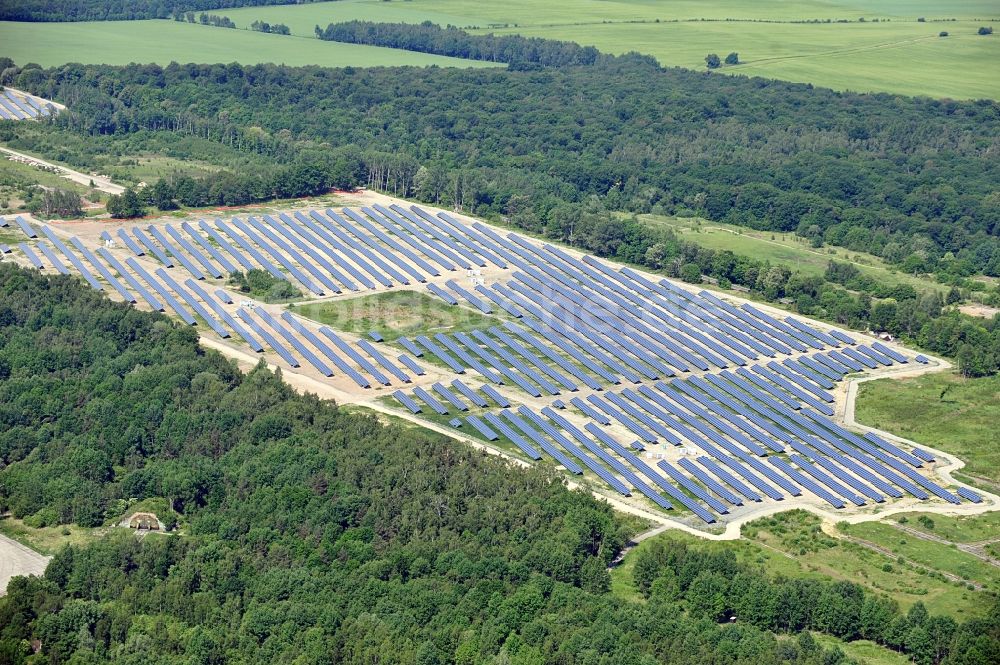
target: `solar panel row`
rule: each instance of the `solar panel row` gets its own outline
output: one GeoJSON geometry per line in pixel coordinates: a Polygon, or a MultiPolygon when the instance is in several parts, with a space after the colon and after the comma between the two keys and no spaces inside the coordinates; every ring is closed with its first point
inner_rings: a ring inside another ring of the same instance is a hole
{"type": "Polygon", "coordinates": [[[133,256],[126,259],[126,263],[132,271],[141,277],[180,317],[183,321],[189,325],[195,325],[196,322],[189,312],[183,308],[166,288],[137,262],[133,256]]]}
{"type": "Polygon", "coordinates": [[[97,253],[111,266],[115,269],[118,273],[150,306],[155,311],[164,311],[164,307],[162,303],[149,292],[117,258],[106,249],[102,247],[97,249],[97,253]]]}
{"type": "Polygon", "coordinates": [[[76,236],[69,239],[74,246],[98,271],[101,275],[122,297],[125,302],[130,303],[135,303],[136,299],[107,268],[76,236]]]}
{"type": "Polygon", "coordinates": [[[308,217],[296,212],[295,217],[307,228],[324,240],[332,248],[339,248],[348,258],[352,258],[360,265],[385,285],[388,280],[378,273],[379,269],[390,279],[404,285],[410,285],[410,279],[400,271],[395,268],[393,264],[399,265],[404,271],[409,273],[418,281],[425,281],[422,275],[415,271],[398,257],[392,255],[357,229],[351,226],[341,217],[328,210],[326,218],[317,211],[311,211],[308,217]],[[364,257],[371,265],[359,260],[358,256],[364,257]]]}
{"type": "MultiPolygon", "coordinates": [[[[343,275],[341,268],[368,289],[377,289],[376,285],[372,278],[384,287],[392,287],[393,283],[380,271],[374,268],[364,259],[338,240],[321,238],[303,223],[309,219],[300,212],[296,212],[293,218],[283,213],[279,214],[278,219],[265,214],[264,219],[270,224],[285,238],[326,270],[332,276],[350,289],[351,280],[343,275]]],[[[314,269],[314,274],[325,276],[322,272],[314,269]]]]}
{"type": "MultiPolygon", "coordinates": [[[[372,222],[353,210],[347,208],[343,209],[345,215],[377,239],[413,263],[421,270],[433,276],[440,276],[441,273],[408,248],[398,242],[393,238],[377,227],[372,222]]],[[[400,261],[399,265],[410,272],[419,282],[427,282],[426,278],[420,273],[409,267],[405,261],[400,261]]],[[[346,221],[331,210],[327,210],[326,215],[346,226],[346,221]]],[[[372,214],[372,219],[376,219],[378,215],[372,214]]],[[[355,229],[354,233],[358,233],[355,229]]]]}
{"type": "Polygon", "coordinates": [[[43,226],[42,230],[44,234],[52,243],[70,262],[94,290],[102,291],[103,287],[83,264],[66,246],[52,230],[47,226],[43,226]]]}
{"type": "Polygon", "coordinates": [[[483,416],[487,422],[512,442],[524,453],[531,459],[536,461],[542,459],[541,453],[531,445],[499,418],[495,415],[491,413],[487,413],[483,416]]]}
{"type": "Polygon", "coordinates": [[[395,365],[383,354],[370,343],[366,340],[362,339],[357,344],[381,366],[398,379],[406,383],[412,382],[410,377],[403,372],[395,365]]]}
{"type": "Polygon", "coordinates": [[[398,358],[400,362],[417,376],[421,376],[426,375],[424,371],[412,358],[402,353],[398,358]]]}
{"type": "MultiPolygon", "coordinates": [[[[263,353],[264,349],[258,340],[249,333],[245,327],[235,320],[233,316],[220,305],[218,301],[212,299],[202,286],[190,278],[185,281],[185,285],[201,298],[229,328],[233,329],[256,353],[263,353]]],[[[233,303],[230,298],[229,303],[233,303]]]]}
{"type": "Polygon", "coordinates": [[[575,475],[582,475],[583,469],[547,440],[537,431],[518,415],[509,410],[509,408],[504,408],[501,414],[534,443],[540,447],[543,451],[554,459],[560,464],[569,472],[575,475]]]}
{"type": "MultiPolygon", "coordinates": [[[[45,258],[54,269],[61,274],[70,274],[64,263],[59,258],[44,242],[38,242],[37,247],[42,253],[45,258]]],[[[41,267],[41,265],[36,265],[36,267],[41,267]]]]}

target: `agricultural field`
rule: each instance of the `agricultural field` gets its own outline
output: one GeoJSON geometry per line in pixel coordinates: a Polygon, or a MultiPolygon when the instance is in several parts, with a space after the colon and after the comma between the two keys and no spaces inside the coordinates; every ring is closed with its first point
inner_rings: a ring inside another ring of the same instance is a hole
{"type": "Polygon", "coordinates": [[[1000,36],[981,37],[975,34],[981,25],[995,25],[1000,16],[995,4],[978,0],[949,3],[944,11],[939,4],[915,0],[893,0],[871,3],[799,1],[793,3],[728,0],[708,4],[689,1],[662,3],[640,0],[615,2],[558,0],[543,5],[525,0],[492,4],[461,0],[413,0],[409,2],[383,2],[376,0],[348,0],[287,7],[246,8],[222,12],[243,28],[255,20],[286,23],[295,35],[311,36],[315,25],[354,20],[390,22],[430,22],[461,27],[478,33],[493,32],[574,41],[614,54],[632,50],[655,56],[663,65],[703,70],[705,54],[738,52],[742,63],[719,72],[806,82],[841,90],[874,91],[956,98],[997,98],[1000,94],[1000,80],[989,67],[969,66],[971,62],[995,62],[1000,54],[1000,36]]]}
{"type": "Polygon", "coordinates": [[[822,276],[831,261],[848,262],[853,264],[863,273],[885,284],[909,284],[919,291],[935,290],[944,294],[949,288],[933,280],[900,272],[887,265],[881,258],[862,252],[851,251],[842,247],[826,246],[814,249],[807,240],[793,233],[763,231],[695,218],[684,218],[653,215],[639,215],[642,221],[654,226],[668,226],[682,239],[714,250],[727,250],[739,255],[750,256],[809,275],[822,276]]]}
{"type": "Polygon", "coordinates": [[[612,53],[634,50],[655,56],[664,65],[703,70],[705,54],[737,52],[743,64],[719,69],[724,73],[779,79],[859,92],[890,92],[902,94],[963,99],[996,98],[1000,95],[1000,84],[988,67],[968,67],[968,62],[994,60],[1000,53],[1000,40],[975,35],[980,23],[969,21],[942,23],[884,23],[816,24],[699,21],[695,22],[625,24],[506,29],[495,31],[559,39],[572,39],[612,53]],[[937,37],[941,30],[949,31],[949,38],[937,37]]]}
{"type": "Polygon", "coordinates": [[[1000,418],[1000,376],[966,379],[955,374],[938,372],[913,378],[870,381],[860,384],[856,407],[856,421],[955,454],[967,463],[963,471],[995,482],[1000,481],[1000,444],[995,431],[1000,418]]]}
{"type": "Polygon", "coordinates": [[[0,40],[3,44],[3,54],[20,63],[35,62],[47,67],[71,63],[122,65],[139,61],[166,65],[171,62],[226,63],[236,61],[244,64],[275,63],[295,66],[314,65],[332,67],[367,67],[409,65],[415,66],[468,67],[491,66],[486,63],[386,48],[341,44],[309,38],[292,37],[161,20],[63,23],[28,23],[0,22],[0,40]]]}
{"type": "Polygon", "coordinates": [[[494,32],[575,41],[615,54],[631,49],[654,56],[664,65],[703,70],[705,54],[739,52],[740,64],[721,68],[719,72],[806,82],[841,90],[878,91],[961,99],[1000,97],[1000,80],[988,66],[968,66],[976,62],[995,62],[1000,55],[1000,36],[977,36],[979,26],[996,24],[999,13],[991,3],[971,0],[950,4],[946,12],[920,0],[876,3],[877,7],[806,0],[795,3],[728,1],[718,3],[625,1],[613,2],[559,0],[542,6],[526,0],[491,5],[464,0],[414,0],[406,3],[371,0],[345,0],[298,5],[215,10],[245,29],[256,20],[289,25],[292,38],[168,21],[143,21],[79,23],[0,23],[6,54],[16,60],[52,66],[70,62],[124,64],[138,60],[166,64],[171,61],[313,64],[327,66],[485,66],[478,62],[382,48],[322,42],[313,38],[314,26],[352,20],[416,23],[426,21],[465,28],[475,33],[494,32]]]}

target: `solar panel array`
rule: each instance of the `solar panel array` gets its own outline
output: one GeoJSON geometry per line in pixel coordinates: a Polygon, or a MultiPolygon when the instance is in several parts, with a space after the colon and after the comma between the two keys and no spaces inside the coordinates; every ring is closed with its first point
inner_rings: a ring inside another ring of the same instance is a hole
{"type": "Polygon", "coordinates": [[[25,93],[16,93],[9,88],[0,91],[0,120],[10,120],[15,121],[41,118],[56,114],[59,110],[50,102],[42,98],[25,93]]]}
{"type": "MultiPolygon", "coordinates": [[[[264,309],[237,310],[233,296],[227,290],[202,287],[200,278],[218,279],[228,268],[243,264],[234,248],[229,260],[221,252],[227,247],[211,234],[202,237],[191,224],[184,222],[179,230],[173,226],[121,229],[114,235],[106,231],[100,237],[109,245],[92,250],[76,237],[70,237],[66,243],[46,224],[37,226],[22,217],[11,219],[29,239],[45,238],[33,244],[23,243],[18,247],[30,263],[40,269],[50,268],[64,274],[77,274],[95,289],[115,292],[126,302],[142,302],[157,311],[169,311],[189,325],[206,326],[222,339],[237,338],[259,354],[271,350],[291,367],[301,367],[300,358],[323,376],[345,375],[360,387],[371,387],[372,379],[385,385],[411,383],[410,374],[364,339],[354,342],[338,340],[344,347],[336,352],[302,321],[285,311],[280,320],[264,309]],[[116,240],[133,255],[122,260],[110,249],[116,240]],[[140,262],[138,257],[156,258],[159,268],[140,262]],[[172,270],[175,260],[178,267],[193,276],[186,278],[172,270]]],[[[408,370],[423,376],[424,371],[415,361],[409,360],[408,370]]]]}
{"type": "MultiPolygon", "coordinates": [[[[395,401],[413,414],[437,414],[487,440],[507,442],[531,460],[548,459],[573,474],[593,474],[622,496],[640,495],[662,509],[684,509],[708,524],[745,503],[810,494],[838,509],[905,497],[974,502],[983,498],[965,487],[951,492],[926,476],[934,455],[918,449],[908,451],[873,434],[859,435],[834,423],[835,388],[848,374],[904,364],[912,359],[884,343],[859,341],[838,330],[823,330],[793,316],[773,314],[750,304],[736,305],[706,291],[696,293],[627,268],[615,269],[595,257],[581,257],[476,223],[467,225],[446,214],[410,207],[376,205],[355,210],[301,212],[118,230],[117,236],[132,255],[123,262],[103,247],[94,254],[75,238],[70,243],[99,274],[100,279],[45,225],[41,230],[56,250],[38,242],[43,259],[22,242],[21,248],[33,264],[79,274],[95,288],[108,286],[126,300],[141,300],[154,309],[168,307],[191,326],[205,324],[223,339],[235,334],[257,352],[272,351],[292,368],[310,369],[325,377],[344,375],[361,388],[411,386],[391,393],[395,401]],[[261,269],[316,296],[348,295],[389,288],[426,289],[452,307],[467,307],[497,323],[463,331],[436,331],[385,341],[377,330],[355,341],[284,311],[279,316],[265,307],[237,306],[229,292],[200,285],[236,269],[261,269]],[[478,277],[484,268],[501,277],[488,285],[478,277]],[[138,262],[139,257],[162,265],[151,270],[138,262]],[[413,358],[436,365],[427,381],[428,370],[413,358]],[[549,405],[530,408],[520,400],[549,405]]],[[[15,221],[30,239],[38,236],[35,227],[19,217],[15,221]]]]}

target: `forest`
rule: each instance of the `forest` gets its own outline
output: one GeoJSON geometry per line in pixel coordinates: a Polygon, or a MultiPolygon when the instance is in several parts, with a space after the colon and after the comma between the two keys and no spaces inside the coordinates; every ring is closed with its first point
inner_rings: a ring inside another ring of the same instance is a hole
{"type": "Polygon", "coordinates": [[[0,0],[0,20],[15,21],[49,22],[157,19],[180,16],[189,11],[199,11],[224,8],[294,4],[300,4],[308,0],[29,0],[0,0]]]}
{"type": "Polygon", "coordinates": [[[516,468],[430,432],[384,425],[375,419],[293,391],[263,365],[245,374],[218,354],[198,348],[196,333],[166,317],[112,302],[68,276],[46,276],[5,263],[0,270],[0,509],[40,524],[100,525],[119,517],[127,499],[163,498],[171,507],[175,532],[139,539],[124,529],[59,551],[42,578],[16,578],[0,602],[0,662],[25,663],[35,638],[47,663],[200,663],[249,662],[344,663],[741,663],[834,664],[847,662],[841,651],[819,648],[808,629],[850,638],[863,635],[906,653],[920,664],[1000,663],[1000,610],[961,625],[914,608],[904,615],[893,603],[849,583],[780,580],[725,555],[682,546],[653,548],[635,563],[635,583],[648,600],[639,604],[611,594],[607,567],[634,529],[586,492],[570,491],[546,470],[516,468]]]}

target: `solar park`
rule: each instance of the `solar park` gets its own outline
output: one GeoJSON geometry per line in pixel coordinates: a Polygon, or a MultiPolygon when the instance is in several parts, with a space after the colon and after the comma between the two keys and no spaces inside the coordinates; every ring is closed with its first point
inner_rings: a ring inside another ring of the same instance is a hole
{"type": "Polygon", "coordinates": [[[17,216],[0,222],[24,238],[16,247],[0,247],[5,256],[47,272],[76,275],[113,298],[166,313],[197,328],[205,343],[250,362],[261,357],[312,391],[438,427],[527,463],[547,464],[571,481],[618,502],[701,529],[770,507],[806,504],[838,514],[892,505],[975,505],[985,497],[938,474],[939,467],[954,460],[872,432],[849,429],[839,422],[846,376],[888,372],[935,363],[932,359],[831,326],[703,290],[501,230],[475,220],[400,202],[335,209],[294,211],[216,219],[104,225],[98,238],[73,236],[71,225],[43,223],[17,216]],[[414,290],[431,296],[439,307],[474,312],[489,323],[469,330],[442,330],[406,337],[375,329],[361,335],[339,331],[298,314],[298,308],[250,301],[224,281],[230,271],[260,269],[299,287],[310,304],[355,299],[390,290],[414,290]]]}

